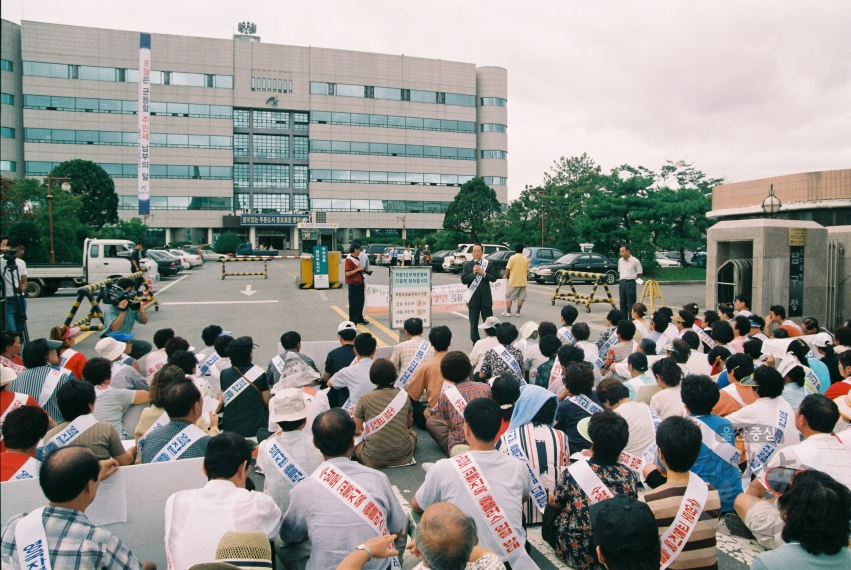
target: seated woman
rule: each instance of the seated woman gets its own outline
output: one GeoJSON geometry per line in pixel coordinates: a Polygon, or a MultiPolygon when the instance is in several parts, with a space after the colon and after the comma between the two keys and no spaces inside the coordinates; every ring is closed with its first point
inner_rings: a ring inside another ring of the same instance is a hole
{"type": "MultiPolygon", "coordinates": [[[[513,408],[513,414],[507,432],[497,440],[496,448],[506,454],[518,456],[516,444],[537,474],[542,489],[554,489],[559,476],[568,464],[569,453],[567,437],[564,432],[553,428],[558,403],[557,396],[544,388],[530,385],[525,388],[513,408]]],[[[530,524],[541,523],[544,517],[534,498],[524,505],[524,514],[526,522],[530,524]]]]}
{"type": "Polygon", "coordinates": [[[412,461],[418,435],[411,429],[413,422],[413,409],[406,391],[400,390],[394,386],[397,376],[396,368],[389,359],[377,359],[372,364],[369,372],[370,380],[376,387],[373,391],[362,394],[355,407],[354,418],[356,429],[356,435],[363,435],[363,440],[354,447],[353,458],[368,467],[377,468],[410,464],[412,461]]]}
{"type": "MultiPolygon", "coordinates": [[[[114,388],[110,385],[112,373],[112,363],[104,357],[95,357],[86,363],[83,369],[83,379],[95,387],[98,403],[98,410],[94,415],[98,420],[110,423],[122,437],[122,439],[129,439],[129,433],[125,432],[123,425],[124,409],[133,404],[146,404],[149,400],[149,395],[147,391],[141,390],[131,390],[120,388],[114,388]]],[[[127,432],[131,431],[128,425],[127,432]]]]}
{"type": "Polygon", "coordinates": [[[130,465],[134,462],[137,449],[135,445],[125,450],[120,435],[110,423],[97,420],[93,415],[96,405],[96,390],[88,381],[71,381],[61,386],[57,391],[57,404],[65,421],[47,432],[39,459],[43,461],[55,450],[66,445],[82,446],[91,449],[99,460],[114,459],[121,465],[130,465]],[[64,432],[73,423],[75,431],[80,433],[73,437],[67,432],[63,438],[55,437],[64,432]]]}
{"type": "Polygon", "coordinates": [[[62,345],[59,350],[60,360],[60,367],[71,371],[75,379],[82,379],[83,366],[87,363],[87,358],[81,353],[74,350],[75,342],[75,336],[81,331],[80,327],[53,326],[50,332],[50,339],[62,342],[62,345]]]}
{"type": "Polygon", "coordinates": [[[654,363],[651,370],[656,379],[657,384],[662,390],[651,397],[650,406],[662,420],[672,416],[679,416],[683,417],[687,415],[682,402],[680,385],[683,377],[683,373],[680,367],[673,358],[665,358],[654,363]]]}

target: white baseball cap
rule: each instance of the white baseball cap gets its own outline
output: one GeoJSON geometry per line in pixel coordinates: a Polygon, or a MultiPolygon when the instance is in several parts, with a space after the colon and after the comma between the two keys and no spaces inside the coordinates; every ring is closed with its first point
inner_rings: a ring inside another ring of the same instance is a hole
{"type": "Polygon", "coordinates": [[[781,376],[785,378],[791,370],[798,366],[801,366],[801,363],[795,355],[791,353],[787,353],[781,361],[777,367],[777,371],[779,372],[781,376]]]}
{"type": "Polygon", "coordinates": [[[0,365],[0,386],[4,386],[9,384],[15,380],[18,374],[11,368],[4,366],[0,365]]]}
{"type": "Polygon", "coordinates": [[[350,321],[347,320],[340,323],[338,326],[337,332],[340,332],[344,330],[358,330],[354,322],[350,321]]]}
{"type": "Polygon", "coordinates": [[[269,407],[270,421],[274,423],[285,421],[297,421],[307,418],[312,408],[312,404],[307,400],[307,396],[300,388],[287,388],[276,394],[272,398],[269,403],[269,407]]]}
{"type": "Polygon", "coordinates": [[[833,344],[833,338],[828,333],[823,332],[816,334],[812,341],[813,346],[824,348],[833,344]]]}

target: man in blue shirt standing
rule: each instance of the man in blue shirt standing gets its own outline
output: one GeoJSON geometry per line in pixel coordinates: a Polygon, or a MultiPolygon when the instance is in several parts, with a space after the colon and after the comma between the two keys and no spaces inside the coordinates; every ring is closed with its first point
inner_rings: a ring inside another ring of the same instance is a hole
{"type": "Polygon", "coordinates": [[[738,464],[740,459],[738,451],[735,446],[735,431],[730,421],[720,416],[710,413],[721,397],[718,385],[707,375],[689,375],[684,378],[681,384],[681,397],[692,421],[701,428],[703,438],[700,454],[691,470],[718,490],[721,499],[722,513],[732,512],[735,499],[742,491],[742,483],[738,464]]]}

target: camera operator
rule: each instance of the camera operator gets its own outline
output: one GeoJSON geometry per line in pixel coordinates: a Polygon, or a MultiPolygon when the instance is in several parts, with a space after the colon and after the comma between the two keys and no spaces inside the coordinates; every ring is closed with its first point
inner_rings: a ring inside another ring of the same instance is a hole
{"type": "Polygon", "coordinates": [[[0,273],[2,271],[3,287],[6,303],[6,330],[20,332],[24,330],[26,310],[26,301],[24,293],[27,286],[27,274],[26,263],[21,259],[25,251],[25,245],[21,239],[14,236],[8,239],[7,248],[0,259],[0,273]]]}
{"type": "MultiPolygon", "coordinates": [[[[139,304],[132,305],[130,300],[124,298],[116,304],[105,302],[103,309],[103,317],[104,329],[100,337],[106,337],[115,332],[120,332],[126,335],[132,334],[133,328],[136,322],[145,325],[149,321],[144,308],[139,304]]],[[[152,345],[145,341],[135,339],[131,340],[132,347],[129,355],[137,361],[152,350],[152,345]]],[[[123,289],[126,295],[135,295],[137,286],[133,279],[121,278],[115,283],[119,288],[123,289]]]]}

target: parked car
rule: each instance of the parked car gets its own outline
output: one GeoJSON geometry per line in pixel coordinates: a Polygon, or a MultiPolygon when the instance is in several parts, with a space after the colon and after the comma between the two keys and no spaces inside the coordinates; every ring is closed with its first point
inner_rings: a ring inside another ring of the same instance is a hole
{"type": "Polygon", "coordinates": [[[367,256],[370,264],[375,264],[376,257],[381,254],[385,252],[385,250],[393,244],[388,244],[370,244],[364,246],[364,252],[367,256]]]}
{"type": "Polygon", "coordinates": [[[183,252],[175,253],[169,249],[163,248],[164,249],[156,250],[163,253],[176,259],[180,262],[182,269],[187,270],[191,268],[191,266],[188,260],[183,252]]]}
{"type": "Polygon", "coordinates": [[[200,255],[196,253],[190,253],[183,249],[168,249],[167,251],[179,257],[187,262],[189,266],[189,268],[198,266],[203,264],[203,261],[200,255]]]}
{"type": "Polygon", "coordinates": [[[441,250],[432,254],[432,260],[430,264],[434,272],[443,272],[443,264],[447,256],[448,256],[454,253],[453,250],[441,250]]]}
{"type": "Polygon", "coordinates": [[[707,252],[696,252],[690,263],[690,267],[701,268],[707,268],[707,252]]]}
{"type": "Polygon", "coordinates": [[[382,252],[375,257],[374,265],[389,266],[391,265],[391,261],[390,254],[391,247],[386,247],[382,252]]]}
{"type": "Polygon", "coordinates": [[[203,255],[202,257],[200,248],[194,248],[185,247],[181,248],[175,248],[187,254],[188,255],[188,259],[193,267],[199,265],[203,265],[205,261],[203,255]]]}
{"type": "MultiPolygon", "coordinates": [[[[573,271],[605,274],[606,283],[611,286],[619,281],[617,264],[607,257],[594,253],[575,252],[564,255],[551,264],[540,265],[529,270],[528,279],[541,283],[555,283],[560,277],[560,273],[566,271],[573,271]]],[[[593,279],[572,278],[573,282],[581,281],[593,282],[593,279]]]]}
{"type": "Polygon", "coordinates": [[[229,257],[225,254],[218,253],[212,250],[201,249],[200,253],[202,257],[205,261],[218,261],[222,258],[229,257]]]}
{"type": "MultiPolygon", "coordinates": [[[[448,268],[449,272],[460,273],[464,263],[473,259],[472,254],[472,249],[474,244],[460,244],[455,251],[452,263],[448,268]]],[[[503,245],[493,244],[483,244],[484,251],[483,254],[486,257],[498,251],[508,251],[507,247],[503,245]]],[[[443,268],[446,268],[445,263],[443,268]]]]}
{"type": "Polygon", "coordinates": [[[655,252],[655,259],[660,268],[679,267],[680,263],[677,259],[673,259],[667,256],[667,252],[655,252]]]}
{"type": "MultiPolygon", "coordinates": [[[[530,268],[541,265],[551,264],[557,259],[564,255],[562,251],[557,249],[542,247],[530,247],[524,249],[522,253],[530,262],[530,268]]],[[[489,263],[495,264],[498,278],[503,278],[508,261],[516,252],[510,250],[496,252],[488,256],[489,263]]]]}
{"type": "Polygon", "coordinates": [[[157,262],[159,274],[164,277],[176,275],[178,273],[182,270],[182,265],[179,259],[164,251],[160,250],[147,250],[147,257],[157,262]]]}

